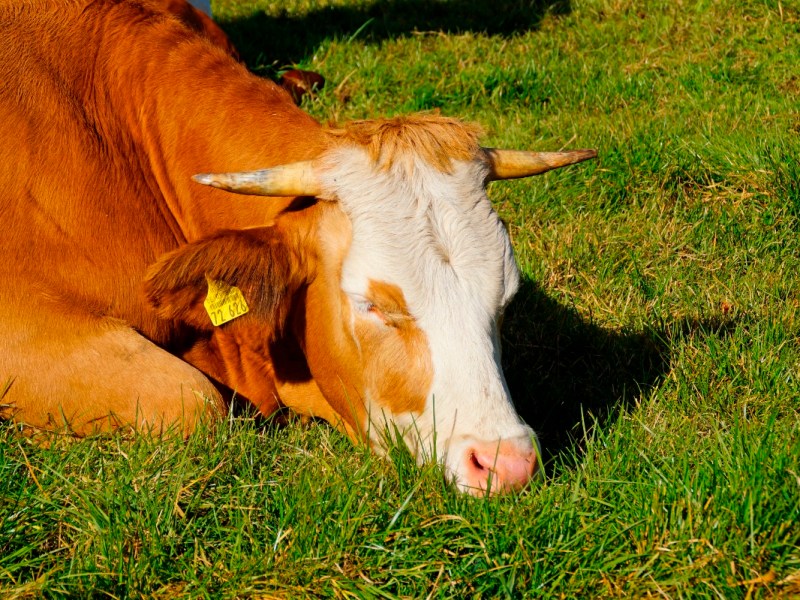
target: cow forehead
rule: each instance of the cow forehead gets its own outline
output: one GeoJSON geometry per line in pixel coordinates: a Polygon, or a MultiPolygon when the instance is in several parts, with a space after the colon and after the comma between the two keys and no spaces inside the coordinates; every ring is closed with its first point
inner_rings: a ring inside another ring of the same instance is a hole
{"type": "Polygon", "coordinates": [[[465,301],[483,316],[494,315],[516,290],[518,274],[507,232],[494,211],[484,189],[487,167],[480,161],[452,161],[450,172],[445,172],[414,155],[383,169],[376,168],[368,153],[359,147],[342,147],[330,153],[320,176],[326,194],[337,201],[350,218],[353,228],[351,246],[342,268],[342,288],[354,295],[368,295],[370,281],[381,280],[399,287],[411,312],[417,318],[429,313],[437,302],[449,303],[454,308],[465,301]]]}

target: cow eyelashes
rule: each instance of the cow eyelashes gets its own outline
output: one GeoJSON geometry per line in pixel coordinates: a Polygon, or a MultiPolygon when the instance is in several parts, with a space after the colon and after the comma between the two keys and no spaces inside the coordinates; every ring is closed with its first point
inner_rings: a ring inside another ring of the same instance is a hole
{"type": "Polygon", "coordinates": [[[366,301],[357,309],[365,314],[370,314],[377,318],[387,325],[393,325],[392,320],[388,318],[386,313],[380,309],[373,303],[369,301],[366,301]]]}
{"type": "Polygon", "coordinates": [[[364,314],[368,313],[375,309],[375,305],[371,302],[365,298],[361,296],[351,295],[351,301],[356,312],[364,314]]]}
{"type": "Polygon", "coordinates": [[[371,315],[377,318],[385,324],[389,324],[388,320],[383,312],[371,301],[364,297],[355,295],[351,295],[351,301],[356,312],[362,315],[371,315]]]}
{"type": "Polygon", "coordinates": [[[370,315],[378,319],[384,324],[391,327],[397,327],[407,322],[412,319],[409,315],[389,310],[384,310],[368,299],[362,296],[354,295],[350,295],[351,302],[356,312],[362,315],[370,315]]]}

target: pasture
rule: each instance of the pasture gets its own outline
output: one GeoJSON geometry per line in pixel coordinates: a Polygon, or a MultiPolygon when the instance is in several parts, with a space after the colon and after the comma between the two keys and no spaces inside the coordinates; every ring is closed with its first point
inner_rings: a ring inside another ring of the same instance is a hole
{"type": "Polygon", "coordinates": [[[482,124],[487,146],[542,150],[597,148],[600,159],[523,181],[491,184],[490,195],[511,232],[524,283],[504,323],[504,365],[518,410],[540,435],[547,474],[522,494],[481,499],[459,495],[445,483],[437,466],[417,467],[404,449],[395,446],[386,460],[352,444],[325,424],[266,423],[243,414],[186,441],[117,435],[75,441],[53,437],[45,446],[19,436],[10,424],[0,424],[0,597],[218,598],[323,597],[350,598],[600,598],[605,597],[764,598],[800,596],[800,29],[800,9],[795,3],[770,0],[631,1],[627,0],[352,0],[272,2],[217,0],[214,14],[253,70],[269,78],[294,65],[323,73],[328,85],[303,107],[322,122],[433,110],[482,124]]]}

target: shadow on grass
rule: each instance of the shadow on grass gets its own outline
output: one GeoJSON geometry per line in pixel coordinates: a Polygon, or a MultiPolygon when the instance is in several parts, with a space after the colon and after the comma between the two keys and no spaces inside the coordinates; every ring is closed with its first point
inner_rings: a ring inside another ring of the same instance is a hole
{"type": "Polygon", "coordinates": [[[353,6],[332,6],[315,9],[300,17],[291,16],[284,11],[276,16],[260,13],[241,19],[220,20],[221,25],[239,50],[243,59],[251,66],[263,62],[279,65],[294,64],[310,56],[324,39],[333,37],[344,39],[354,37],[376,42],[417,32],[443,32],[452,33],[479,32],[497,35],[507,35],[537,29],[546,14],[562,15],[571,13],[570,0],[372,0],[353,6]]]}
{"type": "Polygon", "coordinates": [[[570,460],[581,453],[585,427],[602,426],[617,417],[621,411],[628,411],[647,390],[659,385],[669,371],[672,348],[677,340],[697,330],[727,333],[736,325],[732,320],[686,321],[664,322],[656,329],[630,333],[607,330],[589,322],[572,308],[560,304],[551,298],[533,281],[526,279],[506,315],[503,334],[503,364],[510,391],[519,413],[539,434],[545,465],[556,458],[570,460]]]}

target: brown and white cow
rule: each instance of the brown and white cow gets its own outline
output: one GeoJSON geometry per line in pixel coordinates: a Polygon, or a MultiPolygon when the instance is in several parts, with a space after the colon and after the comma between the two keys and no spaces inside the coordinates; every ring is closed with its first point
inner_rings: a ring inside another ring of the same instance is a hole
{"type": "Polygon", "coordinates": [[[519,285],[510,239],[485,194],[487,180],[530,175],[593,156],[593,151],[553,154],[508,153],[480,148],[476,128],[448,118],[421,116],[349,123],[340,129],[325,129],[298,108],[281,88],[248,73],[230,54],[175,16],[175,2],[120,0],[41,0],[0,6],[0,224],[0,381],[12,382],[2,401],[2,415],[37,428],[67,427],[76,435],[123,426],[156,429],[177,425],[187,433],[203,415],[218,416],[235,392],[268,416],[284,405],[303,415],[319,416],[380,450],[387,431],[399,431],[419,460],[434,454],[463,489],[515,489],[524,486],[537,468],[535,435],[515,414],[500,366],[498,320],[519,285]],[[228,298],[206,311],[206,297],[228,298]],[[201,183],[239,191],[235,195],[201,183]]]}

